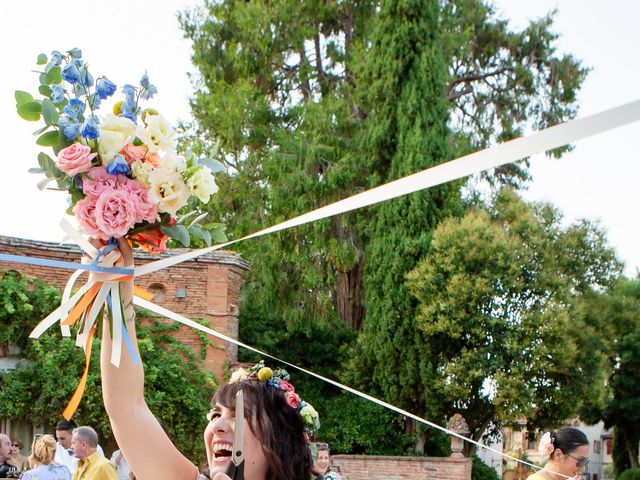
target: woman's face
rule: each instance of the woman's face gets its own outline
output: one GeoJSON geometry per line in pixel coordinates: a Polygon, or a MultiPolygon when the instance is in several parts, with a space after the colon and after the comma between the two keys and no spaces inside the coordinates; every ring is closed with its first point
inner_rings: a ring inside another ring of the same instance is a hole
{"type": "MultiPolygon", "coordinates": [[[[205,430],[204,438],[211,478],[216,473],[225,471],[230,461],[233,448],[235,424],[235,410],[216,404],[211,413],[211,420],[205,430]]],[[[244,434],[243,451],[245,462],[245,479],[250,480],[265,480],[268,466],[260,441],[256,438],[245,417],[243,430],[244,434]]]]}
{"type": "Polygon", "coordinates": [[[568,453],[564,453],[560,451],[554,462],[555,472],[572,477],[577,475],[581,475],[587,466],[582,464],[582,462],[589,457],[589,445],[583,445],[568,453]],[[577,466],[579,462],[582,466],[577,466]]]}
{"type": "Polygon", "coordinates": [[[320,450],[316,461],[316,465],[320,473],[324,475],[329,467],[330,461],[329,452],[326,450],[320,450]]]}

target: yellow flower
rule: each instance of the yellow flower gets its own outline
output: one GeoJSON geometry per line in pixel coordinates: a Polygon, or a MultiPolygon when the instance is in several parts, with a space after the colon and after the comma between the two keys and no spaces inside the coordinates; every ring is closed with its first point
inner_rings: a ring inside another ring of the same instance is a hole
{"type": "Polygon", "coordinates": [[[268,367],[262,367],[258,372],[258,380],[263,382],[268,380],[272,378],[272,369],[268,367]]]}

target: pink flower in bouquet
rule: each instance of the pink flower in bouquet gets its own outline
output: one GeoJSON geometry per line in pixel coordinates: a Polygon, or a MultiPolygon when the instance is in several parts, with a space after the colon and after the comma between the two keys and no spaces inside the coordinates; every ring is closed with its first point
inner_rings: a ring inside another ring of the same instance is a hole
{"type": "Polygon", "coordinates": [[[135,212],[136,223],[144,221],[151,223],[155,222],[157,214],[157,206],[148,200],[148,190],[135,180],[127,179],[122,185],[121,189],[129,194],[133,200],[135,207],[135,212]]]}
{"type": "Polygon", "coordinates": [[[299,401],[300,400],[298,395],[292,391],[289,391],[285,393],[285,397],[287,404],[291,407],[295,409],[297,409],[299,401]]]}
{"type": "Polygon", "coordinates": [[[135,195],[122,190],[108,189],[102,192],[96,203],[95,212],[96,224],[99,228],[102,240],[111,237],[119,238],[125,236],[131,228],[135,225],[137,212],[135,195]]]}
{"type": "Polygon", "coordinates": [[[96,223],[95,216],[95,212],[96,202],[94,198],[90,197],[86,197],[86,198],[79,200],[76,204],[73,210],[74,215],[78,222],[82,232],[96,238],[100,237],[101,239],[100,231],[96,223]]]}
{"type": "Polygon", "coordinates": [[[149,149],[144,145],[135,146],[131,143],[127,143],[121,151],[127,162],[129,164],[139,160],[142,161],[147,153],[149,149]]]}
{"type": "Polygon", "coordinates": [[[96,153],[92,153],[90,147],[79,143],[75,143],[61,150],[58,155],[56,164],[58,169],[70,176],[73,176],[90,170],[92,166],[92,160],[96,157],[96,153]]]}
{"type": "Polygon", "coordinates": [[[155,152],[148,152],[144,159],[145,162],[150,164],[154,167],[159,167],[160,165],[160,159],[159,155],[155,152]]]}
{"type": "Polygon", "coordinates": [[[116,188],[126,180],[125,175],[114,175],[110,174],[106,171],[106,167],[102,166],[103,167],[95,167],[91,169],[83,180],[83,184],[82,188],[85,195],[97,198],[101,195],[104,190],[116,188]]]}

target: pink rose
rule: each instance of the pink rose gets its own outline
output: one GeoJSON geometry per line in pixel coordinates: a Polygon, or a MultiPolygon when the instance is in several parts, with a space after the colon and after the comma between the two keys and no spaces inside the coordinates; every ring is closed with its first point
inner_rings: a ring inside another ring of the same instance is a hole
{"type": "Polygon", "coordinates": [[[285,380],[282,380],[280,383],[280,388],[285,391],[288,392],[294,392],[295,390],[292,384],[285,380]]]}
{"type": "Polygon", "coordinates": [[[96,223],[104,240],[110,237],[123,237],[136,224],[136,203],[135,196],[125,191],[112,189],[108,189],[103,191],[96,202],[95,211],[96,223]]]}
{"type": "Polygon", "coordinates": [[[160,166],[160,162],[159,155],[155,152],[148,152],[144,159],[145,162],[150,164],[154,167],[158,167],[160,166]]]}
{"type": "Polygon", "coordinates": [[[75,143],[61,150],[58,155],[56,165],[60,170],[70,176],[73,176],[90,170],[92,166],[92,161],[96,154],[91,152],[91,148],[85,145],[79,143],[75,143]]]}
{"type": "Polygon", "coordinates": [[[128,179],[123,175],[114,175],[110,174],[106,171],[106,167],[102,166],[103,167],[93,167],[88,173],[87,177],[83,178],[82,190],[85,195],[97,198],[101,195],[104,190],[111,189],[116,189],[128,179]]]}
{"type": "Polygon", "coordinates": [[[155,222],[157,214],[157,207],[158,206],[148,201],[148,190],[135,180],[130,179],[126,179],[126,182],[123,183],[121,189],[129,194],[133,200],[135,205],[135,211],[136,223],[144,221],[151,223],[155,222]]]}
{"type": "Polygon", "coordinates": [[[285,398],[288,405],[293,408],[297,409],[300,400],[298,395],[292,391],[289,391],[285,393],[285,398]]]}
{"type": "Polygon", "coordinates": [[[127,162],[129,164],[133,163],[134,161],[143,160],[149,149],[144,145],[136,146],[131,143],[127,143],[121,151],[127,162]]]}
{"type": "Polygon", "coordinates": [[[86,197],[75,204],[73,211],[74,215],[78,222],[81,231],[95,238],[101,238],[100,231],[96,223],[95,216],[95,209],[96,203],[94,198],[86,197]]]}

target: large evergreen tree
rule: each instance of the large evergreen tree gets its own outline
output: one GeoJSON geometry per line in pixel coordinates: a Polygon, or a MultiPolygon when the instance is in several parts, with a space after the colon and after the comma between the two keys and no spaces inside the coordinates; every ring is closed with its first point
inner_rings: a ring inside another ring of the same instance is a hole
{"type": "MultiPolygon", "coordinates": [[[[520,133],[527,126],[543,126],[571,118],[575,113],[575,93],[586,73],[572,56],[556,56],[550,18],[535,22],[522,32],[514,32],[481,0],[451,0],[441,3],[326,0],[247,2],[205,0],[204,7],[179,16],[186,37],[193,41],[193,62],[198,70],[192,102],[194,142],[203,154],[219,142],[220,159],[229,167],[229,177],[219,178],[220,192],[211,214],[229,225],[229,237],[235,238],[393,179],[520,133]]],[[[240,244],[237,249],[253,264],[241,297],[240,334],[268,351],[288,357],[284,337],[309,338],[317,321],[330,326],[343,322],[362,335],[358,348],[348,353],[340,350],[324,368],[337,375],[353,354],[360,382],[394,402],[424,414],[427,401],[419,390],[431,373],[420,369],[420,332],[411,337],[413,302],[402,285],[403,277],[428,250],[431,231],[442,217],[456,211],[457,185],[450,185],[372,209],[366,209],[240,244]],[[396,359],[390,342],[406,342],[401,358],[396,359]],[[388,367],[383,364],[389,357],[399,361],[388,367]],[[402,374],[392,378],[402,363],[402,374]],[[362,371],[373,373],[372,381],[362,371]]],[[[489,178],[498,183],[519,183],[526,175],[526,167],[500,170],[489,178]]],[[[353,336],[336,327],[338,340],[352,342],[353,336]]],[[[302,363],[313,368],[315,359],[308,356],[302,363]]]]}

